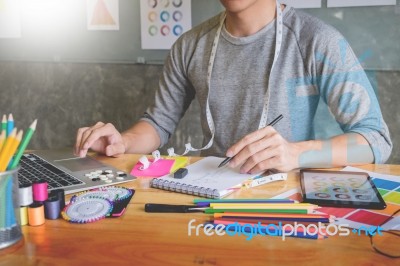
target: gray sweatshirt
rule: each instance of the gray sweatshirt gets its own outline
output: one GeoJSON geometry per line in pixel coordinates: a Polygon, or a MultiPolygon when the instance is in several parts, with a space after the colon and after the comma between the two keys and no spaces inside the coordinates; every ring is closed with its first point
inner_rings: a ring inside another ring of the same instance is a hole
{"type": "MultiPolygon", "coordinates": [[[[272,72],[270,74],[275,46],[275,20],[253,35],[239,38],[231,35],[223,28],[220,37],[211,78],[210,99],[210,108],[215,124],[215,138],[213,144],[209,149],[202,152],[202,156],[225,156],[226,150],[244,136],[258,129],[267,90],[270,90],[267,124],[282,113],[284,117],[274,128],[288,141],[295,142],[315,139],[313,121],[319,101],[324,100],[344,132],[355,132],[364,136],[370,145],[375,157],[375,163],[384,163],[391,153],[392,145],[388,129],[383,119],[375,93],[366,75],[346,40],[338,31],[318,19],[287,6],[283,13],[283,42],[280,55],[272,72]]],[[[194,98],[198,99],[201,109],[201,124],[206,145],[212,136],[206,118],[207,82],[207,67],[209,62],[212,44],[219,24],[220,16],[218,15],[183,34],[173,46],[166,61],[154,104],[149,106],[142,119],[152,124],[157,131],[161,140],[161,146],[165,145],[194,98]]],[[[175,147],[181,151],[184,147],[175,147]]]]}

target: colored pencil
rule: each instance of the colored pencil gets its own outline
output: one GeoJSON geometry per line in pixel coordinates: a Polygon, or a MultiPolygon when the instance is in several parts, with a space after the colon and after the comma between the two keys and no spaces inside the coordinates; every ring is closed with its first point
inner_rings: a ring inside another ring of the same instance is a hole
{"type": "Polygon", "coordinates": [[[30,126],[24,136],[23,140],[22,140],[18,149],[9,168],[12,169],[16,168],[22,156],[32,137],[36,129],[37,123],[37,119],[35,119],[30,126]]]}
{"type": "Polygon", "coordinates": [[[13,177],[14,176],[10,175],[6,177],[6,185],[7,183],[6,192],[6,223],[5,221],[6,228],[10,228],[16,225],[16,219],[14,211],[13,196],[13,177]]]}
{"type": "Polygon", "coordinates": [[[335,222],[334,221],[334,220],[327,218],[261,218],[241,217],[222,217],[217,220],[234,221],[248,223],[252,223],[256,224],[260,222],[262,224],[280,224],[278,223],[287,224],[293,224],[297,222],[297,223],[306,224],[316,224],[321,223],[326,224],[335,222]]]}
{"type": "Polygon", "coordinates": [[[6,168],[6,170],[10,170],[10,165],[12,162],[13,157],[19,146],[20,145],[23,134],[23,130],[20,130],[17,135],[15,140],[12,145],[10,151],[11,149],[9,156],[6,168]]]}
{"type": "Polygon", "coordinates": [[[16,136],[16,133],[17,129],[15,128],[7,139],[6,143],[0,154],[0,172],[1,172],[5,171],[12,157],[16,150],[17,149],[22,137],[23,132],[21,129],[16,136]]]}
{"type": "Polygon", "coordinates": [[[194,199],[194,203],[199,206],[208,206],[212,203],[297,203],[299,202],[294,200],[288,199],[217,199],[213,200],[207,199],[194,199]]]}
{"type": "Polygon", "coordinates": [[[335,217],[331,215],[325,214],[303,214],[283,213],[265,213],[267,214],[261,213],[215,213],[213,218],[234,217],[241,217],[262,218],[328,218],[328,219],[332,218],[334,219],[335,217]]]}
{"type": "Polygon", "coordinates": [[[0,139],[0,153],[1,151],[6,139],[6,130],[1,130],[0,139]]]}
{"type": "Polygon", "coordinates": [[[5,135],[9,136],[14,128],[14,122],[13,115],[10,113],[8,117],[7,124],[7,134],[5,135]]]}
{"type": "Polygon", "coordinates": [[[5,114],[3,114],[1,125],[1,130],[3,130],[7,131],[7,118],[5,114]]]}
{"type": "Polygon", "coordinates": [[[318,208],[318,206],[313,204],[305,203],[288,204],[282,203],[275,204],[261,203],[253,203],[249,204],[245,203],[234,203],[230,204],[222,203],[212,203],[211,202],[210,207],[214,209],[238,209],[236,208],[245,209],[314,209],[318,208]]]}
{"type": "MultiPolygon", "coordinates": [[[[292,234],[290,235],[286,235],[286,237],[293,237],[300,238],[313,239],[317,240],[318,239],[322,239],[327,238],[322,235],[318,234],[312,235],[308,234],[301,229],[299,228],[296,235],[292,234]]],[[[280,236],[276,230],[276,228],[274,228],[270,227],[269,229],[268,227],[268,235],[266,230],[264,227],[264,231],[262,230],[261,230],[263,234],[265,234],[269,236],[280,236]]],[[[234,224],[234,222],[230,222],[220,221],[216,220],[218,221],[212,221],[208,224],[211,224],[215,226],[221,224],[225,225],[226,226],[232,224],[234,224]]],[[[259,232],[252,232],[253,228],[248,227],[246,226],[241,229],[248,233],[253,233],[253,234],[258,236],[259,232]]],[[[246,224],[237,223],[242,226],[246,224]]],[[[287,233],[291,231],[285,231],[287,233]]],[[[233,231],[235,230],[231,230],[229,231],[233,231]]],[[[227,228],[224,229],[227,230],[227,228]]]]}
{"type": "MultiPolygon", "coordinates": [[[[6,139],[4,144],[0,153],[0,165],[2,165],[5,160],[6,154],[8,154],[11,147],[12,143],[13,142],[15,138],[17,133],[17,130],[16,127],[6,139]]],[[[2,170],[0,166],[0,171],[3,171],[6,169],[2,170]]],[[[6,164],[5,161],[4,164],[6,164]]]]}
{"type": "Polygon", "coordinates": [[[238,209],[218,209],[208,208],[203,211],[207,214],[221,213],[228,212],[232,212],[251,213],[289,213],[306,214],[313,213],[314,210],[306,209],[238,209]]]}
{"type": "Polygon", "coordinates": [[[6,203],[6,195],[8,178],[5,178],[1,177],[0,180],[0,229],[1,229],[5,228],[6,224],[6,215],[7,217],[6,210],[7,212],[6,203]]]}

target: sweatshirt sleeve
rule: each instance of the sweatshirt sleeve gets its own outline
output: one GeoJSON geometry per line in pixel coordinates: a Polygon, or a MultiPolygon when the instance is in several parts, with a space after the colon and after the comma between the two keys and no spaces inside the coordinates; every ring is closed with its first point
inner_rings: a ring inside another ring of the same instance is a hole
{"type": "Polygon", "coordinates": [[[164,146],[168,141],[170,137],[174,132],[180,120],[183,116],[193,99],[195,95],[193,87],[186,77],[185,71],[184,54],[182,51],[182,37],[173,45],[165,62],[156,93],[154,102],[148,107],[141,119],[148,122],[156,129],[161,141],[160,147],[164,146]]]}
{"type": "Polygon", "coordinates": [[[341,34],[334,29],[327,26],[311,43],[313,50],[313,66],[309,66],[318,88],[322,99],[328,106],[344,133],[354,132],[362,135],[368,142],[374,155],[375,163],[385,163],[391,154],[392,144],[388,128],[383,118],[375,92],[369,80],[360,63],[348,43],[341,34]]]}

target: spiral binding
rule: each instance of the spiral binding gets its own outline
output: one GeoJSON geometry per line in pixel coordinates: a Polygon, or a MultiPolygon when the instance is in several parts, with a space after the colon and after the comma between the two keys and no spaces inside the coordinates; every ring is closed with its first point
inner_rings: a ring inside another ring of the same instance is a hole
{"type": "Polygon", "coordinates": [[[211,189],[213,188],[194,186],[166,180],[162,180],[154,178],[152,180],[150,184],[152,187],[175,192],[192,195],[210,198],[219,198],[219,193],[217,189],[211,189]]]}

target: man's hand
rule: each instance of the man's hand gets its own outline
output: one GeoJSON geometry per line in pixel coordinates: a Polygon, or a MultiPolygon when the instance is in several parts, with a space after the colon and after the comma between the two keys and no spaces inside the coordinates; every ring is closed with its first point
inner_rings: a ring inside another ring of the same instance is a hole
{"type": "Polygon", "coordinates": [[[287,141],[272,127],[268,126],[247,135],[238,142],[229,148],[226,155],[230,157],[236,156],[229,162],[229,167],[235,167],[241,164],[240,173],[259,173],[269,169],[273,169],[279,171],[286,172],[299,167],[298,163],[300,154],[300,147],[295,143],[291,143],[287,141]]]}
{"type": "Polygon", "coordinates": [[[75,154],[81,157],[85,157],[89,149],[104,154],[108,156],[112,156],[116,157],[126,152],[126,148],[121,135],[115,127],[111,123],[105,124],[102,122],[97,122],[94,126],[90,127],[85,127],[78,129],[75,146],[75,154]]]}

